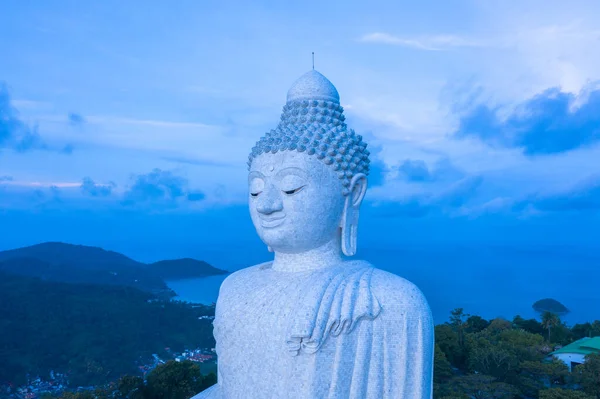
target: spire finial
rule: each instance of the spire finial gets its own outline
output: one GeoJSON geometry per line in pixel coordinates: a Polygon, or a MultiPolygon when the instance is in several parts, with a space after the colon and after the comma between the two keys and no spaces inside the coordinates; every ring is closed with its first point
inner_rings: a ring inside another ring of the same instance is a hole
{"type": "Polygon", "coordinates": [[[314,52],[312,52],[312,68],[314,71],[314,52]]]}

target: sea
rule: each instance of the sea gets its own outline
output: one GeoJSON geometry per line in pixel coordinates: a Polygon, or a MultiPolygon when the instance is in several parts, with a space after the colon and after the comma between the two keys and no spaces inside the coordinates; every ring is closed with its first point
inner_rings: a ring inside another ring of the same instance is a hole
{"type": "MultiPolygon", "coordinates": [[[[540,299],[551,298],[560,302],[571,311],[562,318],[569,325],[600,320],[600,254],[589,251],[557,247],[532,248],[506,247],[479,247],[457,246],[446,248],[409,247],[405,248],[366,248],[356,256],[369,261],[376,267],[398,275],[416,284],[428,299],[436,324],[447,322],[451,311],[456,308],[463,308],[466,314],[477,315],[490,319],[500,317],[510,320],[517,315],[527,318],[540,318],[531,305],[540,299]]],[[[220,285],[228,275],[218,275],[209,277],[175,281],[169,281],[168,285],[177,293],[178,299],[195,303],[210,304],[216,302],[220,285]]],[[[220,256],[216,254],[209,264],[232,271],[243,268],[244,256],[230,257],[224,251],[220,256]]],[[[269,260],[269,254],[255,255],[247,257],[250,265],[269,260]]]]}

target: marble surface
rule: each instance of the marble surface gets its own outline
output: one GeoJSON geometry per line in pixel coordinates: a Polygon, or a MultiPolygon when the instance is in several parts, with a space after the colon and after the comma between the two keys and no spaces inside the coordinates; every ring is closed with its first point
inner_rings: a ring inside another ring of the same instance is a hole
{"type": "Polygon", "coordinates": [[[337,90],[324,76],[311,70],[291,86],[279,126],[261,138],[249,156],[248,195],[250,215],[260,238],[274,254],[274,261],[240,270],[229,276],[220,288],[214,325],[218,363],[218,383],[194,398],[399,398],[432,398],[433,356],[433,320],[427,301],[417,287],[403,278],[377,269],[367,262],[349,258],[356,253],[359,210],[367,190],[369,154],[361,137],[345,125],[337,90]]]}

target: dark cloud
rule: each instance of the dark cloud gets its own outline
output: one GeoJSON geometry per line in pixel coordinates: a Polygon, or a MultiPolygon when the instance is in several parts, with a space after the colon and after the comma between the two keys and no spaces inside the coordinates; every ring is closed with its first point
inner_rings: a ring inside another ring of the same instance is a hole
{"type": "Polygon", "coordinates": [[[548,154],[564,152],[596,143],[600,140],[600,87],[589,86],[584,91],[587,98],[583,104],[575,106],[576,98],[575,94],[563,92],[558,88],[551,88],[525,102],[519,106],[506,117],[501,117],[501,108],[481,104],[473,106],[461,116],[458,129],[454,134],[455,138],[475,137],[490,145],[511,148],[521,148],[526,155],[548,154]]]}
{"type": "Polygon", "coordinates": [[[0,147],[11,148],[22,152],[36,148],[46,148],[40,137],[37,130],[37,126],[29,126],[19,118],[18,111],[12,106],[10,97],[6,84],[0,83],[0,147]]]}
{"type": "Polygon", "coordinates": [[[455,182],[445,189],[436,194],[427,193],[415,195],[395,201],[387,201],[375,202],[368,205],[376,216],[383,217],[409,217],[414,218],[423,217],[433,213],[443,213],[449,210],[460,208],[468,203],[477,193],[479,188],[483,182],[483,177],[479,176],[469,176],[455,182]]]}
{"type": "Polygon", "coordinates": [[[470,199],[474,196],[483,182],[483,176],[468,176],[454,183],[440,194],[433,198],[432,204],[439,207],[442,206],[456,208],[463,206],[470,199]]]}
{"type": "Polygon", "coordinates": [[[417,218],[423,217],[429,214],[432,209],[431,205],[428,202],[428,196],[413,196],[411,197],[395,201],[387,201],[368,203],[366,204],[366,208],[367,213],[371,214],[375,217],[384,218],[396,218],[400,217],[417,218]]]}
{"type": "Polygon", "coordinates": [[[514,206],[518,210],[524,209],[528,207],[532,207],[543,212],[570,212],[600,211],[600,176],[597,176],[578,185],[573,189],[552,195],[534,196],[524,201],[518,203],[514,206]]]}
{"type": "Polygon", "coordinates": [[[426,163],[422,160],[413,160],[407,159],[398,168],[400,173],[409,181],[417,182],[430,181],[432,178],[426,163]]]}
{"type": "Polygon", "coordinates": [[[367,133],[364,137],[364,141],[368,143],[368,149],[370,153],[369,157],[370,161],[369,167],[368,182],[369,187],[380,186],[384,184],[386,175],[389,171],[389,169],[385,163],[381,159],[382,146],[373,144],[375,140],[371,134],[367,133]]]}
{"type": "Polygon", "coordinates": [[[426,182],[449,181],[453,181],[464,177],[466,174],[457,168],[446,158],[442,158],[442,159],[434,163],[433,167],[429,167],[425,161],[421,160],[416,160],[406,159],[398,168],[398,174],[400,178],[410,182],[426,182]]]}
{"type": "Polygon", "coordinates": [[[13,181],[13,177],[12,176],[8,176],[6,175],[4,176],[0,176],[0,182],[7,181],[13,181]]]}
{"type": "Polygon", "coordinates": [[[187,194],[187,198],[189,202],[190,201],[194,202],[203,200],[205,198],[205,194],[201,192],[197,191],[198,192],[191,192],[187,194]]]}
{"type": "Polygon", "coordinates": [[[84,117],[81,114],[72,112],[68,114],[68,120],[70,125],[73,126],[82,126],[86,122],[84,117]]]}
{"type": "Polygon", "coordinates": [[[85,177],[82,182],[81,186],[80,186],[83,193],[94,197],[103,197],[110,196],[112,192],[112,189],[117,185],[111,181],[109,184],[105,185],[96,184],[91,178],[85,177]]]}
{"type": "Polygon", "coordinates": [[[71,144],[66,144],[61,151],[62,153],[67,154],[69,155],[73,153],[74,149],[74,146],[71,144]]]}
{"type": "Polygon", "coordinates": [[[31,192],[29,200],[34,202],[31,204],[36,207],[44,207],[53,205],[63,203],[61,196],[61,189],[54,185],[49,186],[51,187],[45,188],[40,188],[36,189],[31,192]]]}
{"type": "Polygon", "coordinates": [[[182,177],[174,175],[172,172],[159,169],[154,169],[151,173],[136,176],[133,183],[124,195],[123,205],[132,205],[138,203],[153,203],[174,204],[177,200],[182,199],[193,201],[201,201],[204,197],[204,193],[196,190],[191,192],[189,189],[189,184],[188,180],[182,177]]]}

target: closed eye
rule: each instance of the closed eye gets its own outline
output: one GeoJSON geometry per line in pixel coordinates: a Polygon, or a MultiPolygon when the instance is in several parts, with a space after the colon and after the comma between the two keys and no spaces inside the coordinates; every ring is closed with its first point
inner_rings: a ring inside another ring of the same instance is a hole
{"type": "Polygon", "coordinates": [[[305,186],[302,186],[292,190],[284,190],[283,192],[287,195],[292,195],[302,190],[305,186]]]}
{"type": "Polygon", "coordinates": [[[257,192],[255,193],[251,193],[249,194],[253,197],[257,197],[261,192],[257,192]]]}

